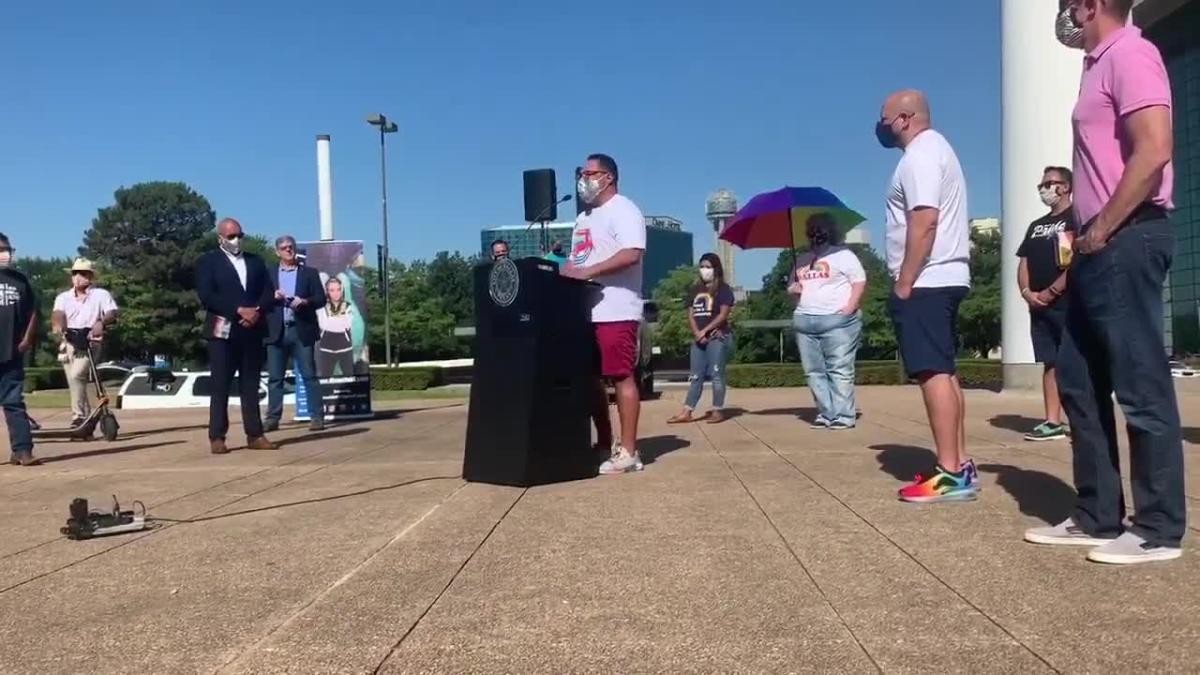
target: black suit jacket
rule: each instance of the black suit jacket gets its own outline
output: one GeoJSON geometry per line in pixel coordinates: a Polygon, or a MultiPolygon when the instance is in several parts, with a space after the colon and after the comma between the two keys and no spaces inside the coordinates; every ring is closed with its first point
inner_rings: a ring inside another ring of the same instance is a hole
{"type": "MultiPolygon", "coordinates": [[[[298,310],[293,310],[293,316],[301,343],[306,346],[314,345],[319,340],[319,329],[316,312],[326,305],[327,300],[319,272],[314,269],[302,266],[298,267],[294,297],[305,299],[309,302],[298,310]]],[[[270,313],[267,316],[267,331],[266,344],[272,344],[279,342],[283,335],[284,301],[273,301],[270,313]]],[[[275,288],[279,287],[279,268],[276,264],[269,269],[270,279],[275,288]]]]}
{"type": "Polygon", "coordinates": [[[204,254],[198,261],[196,267],[196,287],[201,304],[207,313],[203,327],[203,336],[207,339],[213,339],[213,328],[217,317],[222,317],[232,322],[231,339],[243,335],[247,335],[261,339],[266,333],[266,318],[273,300],[274,286],[262,257],[249,253],[242,254],[246,264],[247,280],[245,289],[242,285],[235,267],[224,252],[218,249],[204,254]],[[258,307],[262,317],[253,328],[247,329],[239,325],[238,307],[258,307]]]}

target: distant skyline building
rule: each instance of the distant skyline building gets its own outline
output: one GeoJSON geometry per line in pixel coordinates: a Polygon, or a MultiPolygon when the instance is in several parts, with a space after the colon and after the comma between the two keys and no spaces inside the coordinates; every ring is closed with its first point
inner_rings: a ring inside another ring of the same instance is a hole
{"type": "MultiPolygon", "coordinates": [[[[651,215],[645,217],[647,239],[645,255],[643,261],[643,297],[650,298],[658,284],[679,266],[690,266],[694,263],[693,234],[684,230],[682,221],[669,216],[651,215]]],[[[540,226],[536,224],[531,227],[526,225],[501,226],[481,229],[480,252],[485,259],[490,258],[492,241],[504,239],[509,244],[509,254],[511,258],[539,257],[543,255],[541,248],[542,235],[540,226]]],[[[553,247],[555,241],[562,243],[565,252],[569,257],[574,226],[574,222],[555,222],[546,225],[547,237],[553,247]]]]}
{"type": "Polygon", "coordinates": [[[724,272],[725,282],[732,287],[736,287],[736,279],[734,253],[734,247],[728,242],[720,239],[720,235],[737,211],[738,203],[734,193],[722,187],[706,199],[706,217],[713,229],[714,237],[714,249],[721,261],[724,272]]]}

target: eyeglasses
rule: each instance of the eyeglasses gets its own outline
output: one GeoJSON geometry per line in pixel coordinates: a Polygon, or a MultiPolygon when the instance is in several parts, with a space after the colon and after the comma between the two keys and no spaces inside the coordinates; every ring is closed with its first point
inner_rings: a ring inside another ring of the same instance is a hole
{"type": "Polygon", "coordinates": [[[1039,189],[1047,189],[1056,185],[1066,185],[1065,181],[1046,181],[1038,184],[1037,187],[1039,189]]]}
{"type": "Polygon", "coordinates": [[[608,174],[609,172],[602,170],[584,170],[579,174],[584,177],[590,177],[608,174]]]}
{"type": "Polygon", "coordinates": [[[234,234],[224,235],[224,239],[227,241],[235,241],[240,239],[244,237],[244,233],[232,233],[234,234]]]}
{"type": "Polygon", "coordinates": [[[294,246],[289,244],[285,244],[276,248],[281,252],[288,251],[294,251],[294,246]]]}

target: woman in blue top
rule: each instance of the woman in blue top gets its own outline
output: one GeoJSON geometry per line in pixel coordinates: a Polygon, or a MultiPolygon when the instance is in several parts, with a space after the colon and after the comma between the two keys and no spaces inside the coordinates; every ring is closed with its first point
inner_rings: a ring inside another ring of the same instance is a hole
{"type": "Polygon", "coordinates": [[[712,379],[713,405],[707,417],[708,423],[718,423],[725,419],[723,411],[726,388],[724,380],[724,369],[731,342],[729,319],[735,300],[732,290],[724,281],[723,268],[719,257],[712,252],[701,256],[698,270],[699,280],[689,298],[689,322],[694,338],[691,346],[689,388],[683,411],[667,421],[672,424],[685,423],[698,420],[693,415],[701,396],[706,376],[712,379]]]}

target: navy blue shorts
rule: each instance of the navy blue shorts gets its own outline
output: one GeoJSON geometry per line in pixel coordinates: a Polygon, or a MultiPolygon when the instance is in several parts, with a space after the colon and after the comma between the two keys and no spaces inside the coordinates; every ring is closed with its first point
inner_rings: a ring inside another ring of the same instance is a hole
{"type": "Polygon", "coordinates": [[[909,298],[903,300],[890,293],[888,300],[888,308],[895,329],[900,355],[906,374],[911,378],[931,374],[955,374],[959,340],[957,322],[959,305],[968,293],[968,287],[954,287],[914,288],[909,298]]]}
{"type": "Polygon", "coordinates": [[[1066,324],[1066,299],[1064,298],[1044,310],[1035,310],[1030,312],[1031,332],[1031,339],[1036,362],[1043,364],[1048,368],[1055,367],[1057,355],[1061,347],[1066,324]]]}

